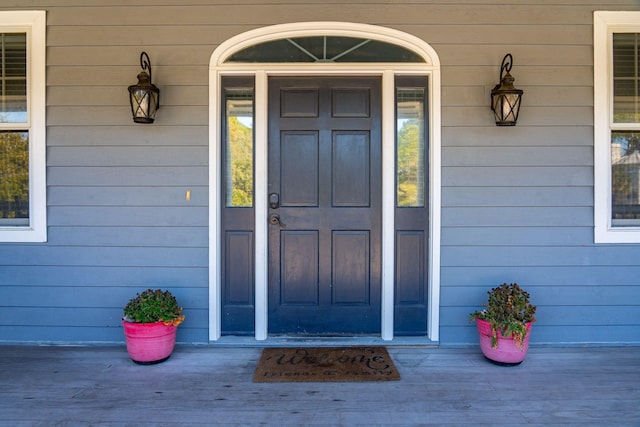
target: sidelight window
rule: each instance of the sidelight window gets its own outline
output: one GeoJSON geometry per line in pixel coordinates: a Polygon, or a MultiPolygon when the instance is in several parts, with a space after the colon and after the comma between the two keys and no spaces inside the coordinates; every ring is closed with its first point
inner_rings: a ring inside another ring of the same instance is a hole
{"type": "Polygon", "coordinates": [[[225,132],[224,137],[225,169],[225,207],[252,207],[254,190],[254,162],[253,158],[254,146],[253,128],[254,112],[254,100],[253,87],[226,87],[225,92],[225,132]]]}
{"type": "Polygon", "coordinates": [[[396,86],[396,203],[398,207],[425,207],[425,184],[426,164],[425,149],[426,145],[425,96],[425,78],[405,78],[400,79],[396,86]]]}

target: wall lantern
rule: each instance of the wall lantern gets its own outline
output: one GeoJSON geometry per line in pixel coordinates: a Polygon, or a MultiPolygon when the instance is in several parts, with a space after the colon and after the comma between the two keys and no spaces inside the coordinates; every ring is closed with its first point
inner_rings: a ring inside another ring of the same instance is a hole
{"type": "Polygon", "coordinates": [[[514,79],[509,72],[512,67],[512,55],[508,53],[503,59],[500,72],[500,83],[495,86],[491,92],[491,107],[494,112],[497,126],[515,126],[517,121],[522,98],[523,90],[517,89],[513,86],[514,79]],[[506,70],[506,74],[503,74],[506,70]]]}
{"type": "Polygon", "coordinates": [[[128,89],[130,96],[130,101],[134,123],[153,123],[157,109],[159,109],[159,90],[156,86],[152,84],[152,71],[149,57],[146,52],[142,52],[140,56],[140,63],[142,70],[137,76],[138,80],[138,84],[129,86],[128,89]]]}

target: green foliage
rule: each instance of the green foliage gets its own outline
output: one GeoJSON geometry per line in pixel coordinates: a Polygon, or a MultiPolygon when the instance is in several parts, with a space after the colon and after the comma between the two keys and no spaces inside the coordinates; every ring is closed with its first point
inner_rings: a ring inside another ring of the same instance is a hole
{"type": "Polygon", "coordinates": [[[516,283],[508,284],[504,283],[488,292],[489,297],[488,304],[483,304],[486,308],[482,310],[476,311],[470,314],[470,320],[479,319],[487,321],[491,324],[492,336],[492,347],[497,348],[497,331],[499,330],[503,337],[508,337],[513,336],[517,343],[521,344],[527,332],[526,325],[529,322],[535,322],[535,317],[536,307],[530,303],[530,297],[529,293],[525,291],[516,283]]]}
{"type": "Polygon", "coordinates": [[[253,202],[253,136],[252,129],[242,124],[237,117],[233,116],[228,118],[228,130],[229,128],[228,142],[231,160],[229,166],[231,176],[232,198],[231,206],[237,207],[252,206],[253,202]]]}
{"type": "Polygon", "coordinates": [[[398,206],[416,206],[420,205],[418,200],[419,192],[418,184],[420,183],[419,174],[424,172],[420,166],[420,161],[423,154],[420,145],[421,138],[420,131],[421,124],[419,120],[408,120],[398,132],[397,163],[397,178],[398,206]]]}
{"type": "Polygon", "coordinates": [[[21,132],[0,132],[0,218],[28,218],[29,184],[29,149],[28,134],[21,132]]]}
{"type": "Polygon", "coordinates": [[[182,309],[178,304],[176,299],[169,290],[163,291],[159,289],[154,290],[148,289],[143,292],[138,294],[128,302],[124,309],[124,319],[131,322],[138,323],[153,323],[161,321],[167,324],[172,324],[176,326],[184,320],[184,315],[182,315],[182,309]]]}

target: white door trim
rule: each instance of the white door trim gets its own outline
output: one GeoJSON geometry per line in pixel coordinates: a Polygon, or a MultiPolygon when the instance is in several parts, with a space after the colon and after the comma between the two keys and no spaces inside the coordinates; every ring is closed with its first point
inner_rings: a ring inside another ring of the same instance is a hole
{"type": "Polygon", "coordinates": [[[432,341],[439,341],[440,241],[441,136],[440,131],[440,66],[437,54],[427,43],[409,34],[387,28],[361,24],[337,22],[315,22],[277,25],[253,30],[234,37],[221,44],[212,54],[209,72],[209,142],[209,340],[218,340],[221,335],[221,223],[220,106],[220,83],[222,75],[253,75],[255,79],[255,246],[255,340],[267,339],[268,265],[267,236],[267,193],[268,171],[267,166],[268,104],[267,83],[269,75],[341,75],[378,75],[382,77],[382,175],[382,210],[382,302],[381,339],[393,340],[394,278],[394,197],[395,176],[394,75],[425,75],[429,77],[429,203],[430,207],[428,277],[428,338],[432,341]],[[282,38],[311,36],[332,35],[374,39],[402,46],[422,56],[426,63],[315,63],[309,64],[287,63],[262,63],[240,64],[223,62],[233,53],[251,45],[282,38]]]}

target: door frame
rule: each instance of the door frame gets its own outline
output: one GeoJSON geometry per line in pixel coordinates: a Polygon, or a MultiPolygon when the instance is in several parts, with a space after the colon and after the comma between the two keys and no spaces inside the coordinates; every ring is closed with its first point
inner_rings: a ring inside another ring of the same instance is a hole
{"type": "Polygon", "coordinates": [[[221,142],[220,104],[221,94],[221,77],[227,75],[251,75],[255,77],[254,166],[255,240],[255,340],[267,340],[268,294],[268,232],[267,227],[268,137],[268,77],[274,75],[300,76],[311,75],[381,75],[382,83],[382,251],[381,339],[393,341],[395,232],[394,227],[395,188],[395,75],[428,75],[429,172],[428,310],[427,337],[432,342],[439,341],[441,172],[440,69],[439,58],[432,47],[415,36],[388,28],[363,24],[339,22],[306,22],[271,26],[245,32],[222,43],[212,54],[209,69],[209,340],[214,341],[221,337],[221,170],[220,158],[221,142]],[[277,39],[323,35],[364,38],[382,41],[404,47],[422,56],[425,63],[224,63],[230,55],[249,46],[277,39]]]}

